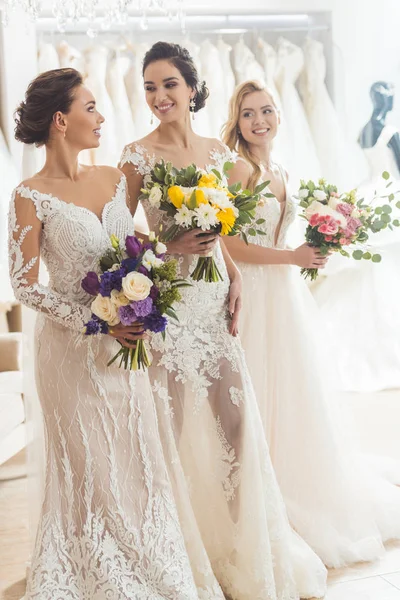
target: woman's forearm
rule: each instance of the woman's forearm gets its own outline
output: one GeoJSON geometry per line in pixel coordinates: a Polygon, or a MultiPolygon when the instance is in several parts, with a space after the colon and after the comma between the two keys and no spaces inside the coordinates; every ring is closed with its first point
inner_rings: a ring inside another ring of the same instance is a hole
{"type": "Polygon", "coordinates": [[[250,242],[248,245],[238,236],[226,237],[225,244],[230,256],[235,262],[242,262],[250,264],[269,265],[289,265],[294,264],[293,250],[286,248],[284,249],[268,248],[257,245],[250,242]]]}

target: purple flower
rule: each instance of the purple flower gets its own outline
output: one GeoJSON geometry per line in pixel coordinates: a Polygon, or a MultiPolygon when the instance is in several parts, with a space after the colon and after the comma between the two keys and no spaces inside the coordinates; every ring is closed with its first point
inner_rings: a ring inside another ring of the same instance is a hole
{"type": "Polygon", "coordinates": [[[126,274],[125,269],[119,269],[115,271],[107,271],[101,275],[100,288],[100,294],[104,297],[111,297],[111,291],[114,290],[121,291],[122,287],[122,279],[126,274]]]}
{"type": "Polygon", "coordinates": [[[143,248],[142,245],[136,236],[127,236],[125,243],[126,251],[128,255],[132,258],[137,258],[137,257],[141,252],[143,248]]]}
{"type": "Polygon", "coordinates": [[[137,269],[138,272],[143,274],[147,276],[149,275],[149,271],[142,265],[137,269]]]}
{"type": "Polygon", "coordinates": [[[121,261],[121,267],[125,270],[125,274],[135,271],[138,264],[138,259],[132,258],[128,258],[121,261]]]}
{"type": "Polygon", "coordinates": [[[144,319],[144,328],[151,331],[155,333],[161,332],[165,330],[167,325],[167,319],[161,315],[157,312],[153,312],[144,319]]]}
{"type": "Polygon", "coordinates": [[[98,294],[100,289],[100,285],[99,281],[98,276],[94,271],[90,271],[82,281],[81,286],[85,292],[89,294],[94,296],[98,294]]]}
{"type": "Polygon", "coordinates": [[[123,306],[118,309],[118,313],[122,324],[126,326],[132,325],[137,319],[137,318],[136,314],[133,308],[129,305],[125,306],[123,306]]]}
{"type": "Polygon", "coordinates": [[[153,301],[157,298],[159,294],[159,289],[155,286],[157,285],[153,285],[150,290],[150,292],[149,296],[153,301]]]}
{"type": "Polygon", "coordinates": [[[99,333],[106,334],[108,333],[108,324],[95,315],[92,314],[91,320],[86,323],[85,328],[85,335],[95,335],[99,333]]]}
{"type": "Polygon", "coordinates": [[[153,306],[153,300],[149,297],[146,298],[146,299],[134,302],[130,305],[138,318],[142,317],[146,317],[152,312],[153,306]]]}

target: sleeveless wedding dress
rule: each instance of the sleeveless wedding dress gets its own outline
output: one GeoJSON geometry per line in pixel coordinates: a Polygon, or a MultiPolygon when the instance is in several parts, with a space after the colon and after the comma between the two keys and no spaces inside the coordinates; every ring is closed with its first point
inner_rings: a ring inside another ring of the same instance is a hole
{"type": "Polygon", "coordinates": [[[231,63],[231,57],[232,47],[228,44],[220,37],[216,45],[218,49],[221,64],[223,72],[223,77],[222,81],[223,83],[221,93],[224,97],[223,103],[224,119],[225,121],[228,114],[229,104],[230,99],[233,94],[235,87],[235,78],[231,63]]]}
{"type": "Polygon", "coordinates": [[[304,53],[305,65],[300,82],[300,90],[315,146],[321,166],[322,177],[343,191],[352,189],[367,179],[368,174],[368,167],[367,162],[358,144],[347,139],[343,130],[336,111],[325,84],[326,70],[326,63],[323,44],[317,40],[307,39],[303,49],[304,53]]]}
{"type": "MultiPolygon", "coordinates": [[[[282,500],[271,464],[254,393],[240,341],[228,333],[227,301],[229,290],[229,279],[221,249],[218,244],[213,255],[224,280],[216,283],[189,280],[192,287],[182,289],[182,300],[177,309],[178,322],[171,321],[164,341],[161,335],[153,335],[151,343],[154,359],[149,371],[156,404],[164,451],[180,514],[181,524],[186,538],[189,555],[197,554],[197,535],[203,540],[214,573],[226,596],[234,600],[283,600],[295,598],[320,597],[324,595],[326,572],[321,562],[302,540],[289,528],[282,500]],[[194,514],[197,533],[187,518],[194,514]]],[[[148,178],[156,161],[142,145],[132,144],[124,149],[120,165],[148,178]]],[[[156,232],[171,225],[171,218],[145,201],[144,207],[151,230],[156,232]]],[[[177,255],[181,277],[188,278],[199,258],[193,255],[177,255]]],[[[221,147],[212,152],[207,170],[220,167],[233,155],[221,147]]],[[[197,569],[195,581],[204,580],[204,573],[197,569]]]]}
{"type": "Polygon", "coordinates": [[[134,126],[132,114],[124,80],[130,65],[130,61],[128,57],[120,55],[116,48],[115,55],[109,63],[107,70],[107,76],[106,80],[107,88],[109,94],[113,105],[115,118],[115,134],[118,149],[122,148],[134,138],[134,126]]]}
{"type": "Polygon", "coordinates": [[[81,280],[89,270],[99,271],[98,259],[110,246],[109,236],[114,233],[122,239],[134,232],[134,224],[126,203],[126,181],[122,175],[114,195],[104,207],[101,220],[90,210],[21,184],[14,192],[10,208],[10,272],[16,297],[24,304],[38,311],[36,326],[36,379],[45,421],[47,462],[44,500],[27,587],[26,599],[51,600],[62,598],[73,600],[104,598],[148,600],[198,599],[160,444],[153,398],[148,375],[131,373],[106,365],[118,347],[110,336],[86,337],[82,335],[83,324],[90,318],[90,297],[81,289],[81,280]],[[48,287],[41,285],[36,277],[40,251],[51,278],[48,287]],[[42,225],[40,250],[30,237],[31,224],[38,218],[42,225]]]}
{"type": "MultiPolygon", "coordinates": [[[[192,121],[193,130],[200,135],[207,137],[212,137],[209,114],[207,110],[201,109],[199,112],[195,113],[194,118],[192,121]]],[[[200,81],[204,80],[204,76],[202,72],[202,63],[200,57],[200,46],[187,37],[185,37],[181,45],[186,48],[193,59],[199,76],[200,81]]]]}
{"type": "Polygon", "coordinates": [[[205,80],[210,93],[205,107],[201,112],[207,115],[210,127],[210,137],[219,137],[221,129],[227,117],[227,113],[225,101],[224,72],[220,58],[220,54],[217,47],[207,38],[200,45],[201,77],[205,80]]]}
{"type": "MultiPolygon", "coordinates": [[[[400,232],[397,227],[392,231],[387,229],[370,236],[369,244],[374,252],[380,252],[383,262],[376,264],[366,261],[337,260],[333,269],[327,271],[327,277],[322,278],[313,291],[316,300],[320,307],[322,316],[329,329],[329,347],[335,362],[337,384],[338,388],[348,391],[369,392],[400,387],[400,317],[397,300],[400,296],[400,282],[397,275],[400,258],[400,232]]],[[[388,124],[382,131],[375,145],[363,150],[370,165],[370,180],[359,188],[360,195],[368,200],[373,196],[374,190],[383,195],[391,192],[399,194],[400,176],[393,152],[387,145],[398,129],[388,124]],[[392,176],[392,186],[386,191],[386,183],[381,176],[384,171],[388,171],[392,176]]],[[[393,203],[393,218],[400,218],[400,212],[393,203]]]]}
{"type": "MultiPolygon", "coordinates": [[[[330,396],[329,390],[333,389],[327,369],[334,360],[330,355],[325,357],[326,334],[315,303],[307,286],[295,267],[284,265],[258,265],[239,263],[243,278],[243,307],[241,313],[240,332],[253,381],[272,461],[287,509],[290,523],[327,566],[337,568],[354,562],[372,560],[383,552],[382,542],[400,536],[400,490],[367,469],[366,461],[345,448],[345,441],[336,429],[335,398],[330,396]]],[[[257,217],[265,219],[264,230],[266,234],[251,238],[251,243],[267,248],[286,248],[288,231],[295,218],[295,204],[286,185],[286,202],[281,205],[276,198],[265,198],[265,204],[257,209],[257,217]]],[[[282,178],[286,180],[284,172],[280,167],[282,178]]]]}

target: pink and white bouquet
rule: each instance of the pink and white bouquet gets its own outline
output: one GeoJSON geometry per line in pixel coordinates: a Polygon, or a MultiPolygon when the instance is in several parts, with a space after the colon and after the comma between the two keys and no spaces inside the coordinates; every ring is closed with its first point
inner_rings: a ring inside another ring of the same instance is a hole
{"type": "MultiPolygon", "coordinates": [[[[111,247],[100,260],[100,275],[93,271],[89,272],[82,281],[82,288],[95,298],[91,304],[92,316],[85,326],[84,332],[86,335],[107,334],[110,328],[119,324],[129,326],[134,323],[143,324],[143,331],[161,332],[164,336],[168,321],[164,315],[177,319],[173,305],[181,299],[179,288],[190,285],[183,280],[177,278],[177,260],[165,260],[166,247],[151,233],[146,244],[135,236],[127,236],[122,246],[118,237],[112,235],[110,239],[111,247]]],[[[145,369],[152,363],[144,341],[140,338],[133,348],[122,346],[115,356],[109,361],[108,366],[120,357],[119,367],[134,370],[145,369]]]]}
{"type": "MultiPolygon", "coordinates": [[[[366,259],[377,263],[381,261],[381,255],[377,253],[372,253],[365,247],[371,233],[376,233],[387,227],[400,226],[400,222],[396,219],[392,220],[392,208],[390,204],[395,198],[394,194],[383,195],[389,202],[377,206],[374,204],[378,197],[369,205],[364,204],[364,200],[357,198],[356,190],[346,193],[339,194],[336,186],[328,184],[322,179],[316,183],[301,181],[300,189],[298,194],[300,205],[304,210],[300,216],[307,220],[306,241],[311,245],[320,249],[321,254],[325,256],[331,252],[338,252],[346,257],[351,257],[347,247],[358,246],[352,253],[352,257],[357,260],[366,259]]],[[[302,268],[301,273],[305,278],[316,279],[318,275],[318,269],[312,268],[302,268]]],[[[386,172],[382,175],[385,180],[389,179],[390,175],[386,172]]],[[[389,181],[387,187],[391,186],[389,181]]]]}

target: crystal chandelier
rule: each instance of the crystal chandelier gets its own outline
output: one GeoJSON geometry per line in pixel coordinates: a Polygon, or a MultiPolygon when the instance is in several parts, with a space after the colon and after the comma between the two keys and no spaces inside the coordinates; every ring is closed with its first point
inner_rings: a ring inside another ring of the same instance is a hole
{"type": "MultiPolygon", "coordinates": [[[[115,25],[123,25],[127,23],[129,12],[133,11],[141,16],[141,25],[142,29],[147,29],[147,16],[152,13],[168,15],[169,21],[178,18],[183,25],[184,17],[183,0],[175,0],[172,6],[172,0],[51,0],[51,10],[57,21],[57,27],[63,33],[69,23],[76,24],[82,22],[87,23],[87,35],[94,37],[99,30],[106,30],[115,25]]],[[[35,21],[43,15],[43,0],[0,0],[0,7],[3,24],[7,24],[12,10],[21,9],[31,20],[35,21]]]]}

